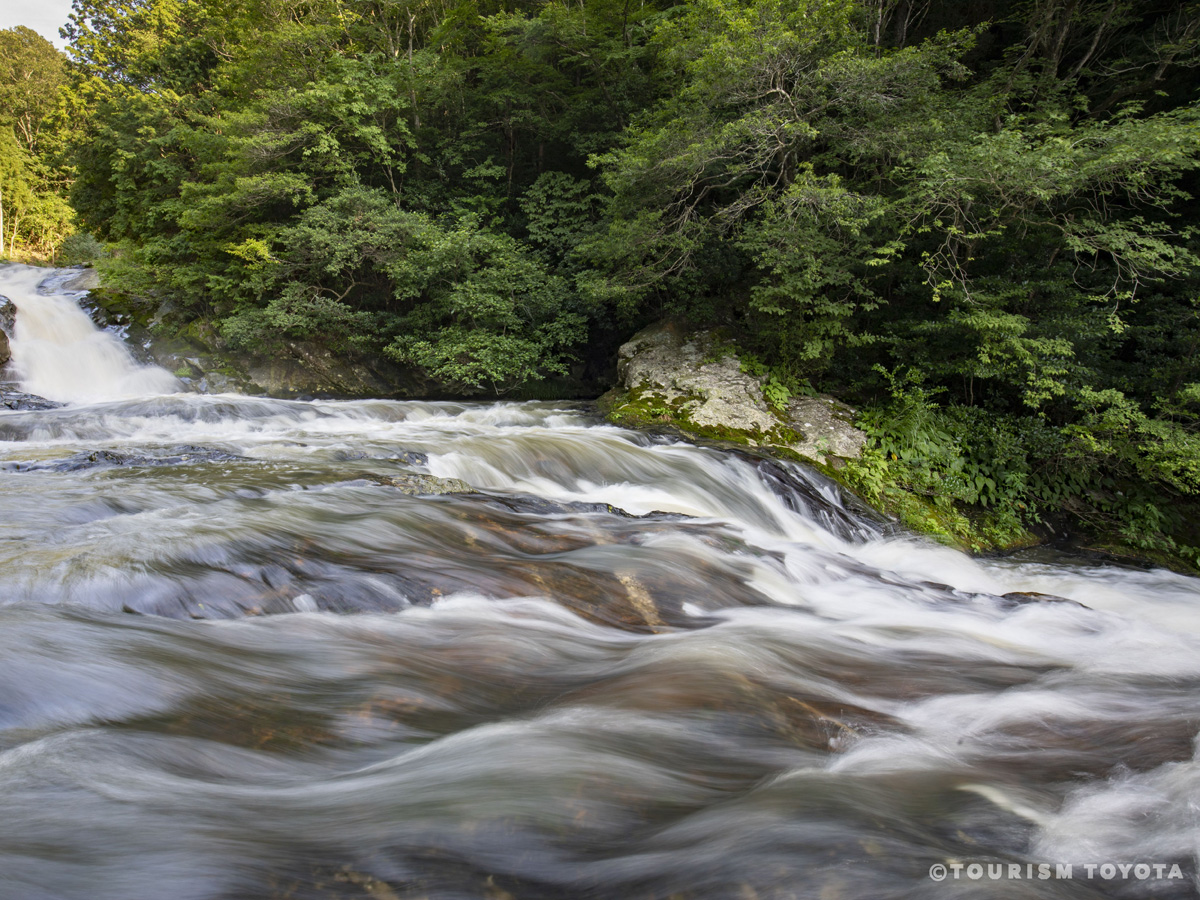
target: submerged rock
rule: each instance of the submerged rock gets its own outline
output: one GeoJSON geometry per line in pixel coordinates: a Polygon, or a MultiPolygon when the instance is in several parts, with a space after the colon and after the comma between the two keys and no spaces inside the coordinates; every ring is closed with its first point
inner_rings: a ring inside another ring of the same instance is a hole
{"type": "Polygon", "coordinates": [[[635,515],[619,507],[607,503],[576,501],[557,501],[530,495],[487,495],[486,500],[491,504],[518,513],[544,516],[551,515],[568,515],[593,513],[606,514],[628,519],[659,520],[684,520],[690,517],[683,514],[654,511],[641,515],[635,515]]]}
{"type": "Polygon", "coordinates": [[[159,454],[135,454],[103,449],[88,451],[82,451],[64,459],[39,461],[27,463],[16,462],[5,465],[4,469],[17,472],[40,471],[71,472],[94,468],[119,467],[156,467],[180,465],[202,462],[224,462],[242,460],[246,458],[220,449],[184,445],[171,448],[159,454]]]}
{"type": "Polygon", "coordinates": [[[469,493],[476,493],[476,489],[464,481],[453,478],[444,478],[423,474],[405,474],[401,475],[374,475],[369,477],[378,484],[397,488],[401,493],[412,496],[469,493]]]}
{"type": "Polygon", "coordinates": [[[547,506],[539,498],[479,493],[458,480],[388,475],[375,480],[402,488],[400,493],[380,491],[377,498],[352,495],[353,503],[341,506],[326,498],[329,519],[318,537],[291,517],[272,518],[272,527],[260,533],[213,531],[195,547],[173,543],[158,552],[154,566],[135,566],[132,578],[90,589],[85,602],[98,608],[179,618],[209,619],[322,611],[343,614],[386,612],[438,603],[444,597],[465,593],[495,598],[545,598],[596,624],[636,634],[709,627],[720,621],[713,613],[725,608],[773,605],[771,597],[754,584],[753,550],[725,526],[662,513],[634,518],[618,508],[592,504],[547,506]],[[448,489],[443,496],[428,496],[432,490],[448,489]]]}
{"type": "Polygon", "coordinates": [[[1011,592],[1000,595],[1002,600],[1006,602],[1006,606],[1010,608],[1036,603],[1054,603],[1071,605],[1085,609],[1090,608],[1074,599],[1032,591],[1020,591],[1018,592],[1011,592]]]}
{"type": "Polygon", "coordinates": [[[65,405],[39,396],[18,391],[10,391],[0,390],[0,405],[11,410],[27,411],[46,410],[59,408],[65,405]]]}
{"type": "Polygon", "coordinates": [[[620,424],[641,425],[660,423],[672,425],[693,436],[728,440],[756,447],[781,449],[825,464],[859,456],[867,436],[852,425],[853,409],[828,396],[790,398],[782,408],[773,408],[766,397],[767,380],[742,370],[739,360],[707,331],[686,333],[663,323],[641,331],[619,349],[618,366],[619,389],[606,399],[610,418],[620,424]]]}

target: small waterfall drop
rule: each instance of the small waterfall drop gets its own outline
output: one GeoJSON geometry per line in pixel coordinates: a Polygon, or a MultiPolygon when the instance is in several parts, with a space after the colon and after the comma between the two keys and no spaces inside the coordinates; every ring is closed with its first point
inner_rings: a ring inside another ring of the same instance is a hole
{"type": "Polygon", "coordinates": [[[9,298],[17,309],[15,328],[11,341],[12,366],[24,390],[47,399],[64,402],[93,402],[176,392],[179,386],[177,380],[162,368],[137,364],[119,338],[97,328],[77,302],[77,295],[63,292],[42,293],[49,270],[20,265],[11,265],[0,270],[0,293],[9,298]]]}

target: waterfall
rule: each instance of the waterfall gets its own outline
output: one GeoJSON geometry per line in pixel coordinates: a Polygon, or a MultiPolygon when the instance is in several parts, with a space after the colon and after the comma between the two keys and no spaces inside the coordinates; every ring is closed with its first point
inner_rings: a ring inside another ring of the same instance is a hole
{"type": "Polygon", "coordinates": [[[12,300],[17,312],[14,333],[11,339],[11,364],[24,391],[52,400],[71,403],[104,401],[175,392],[179,383],[170,373],[156,366],[137,364],[120,338],[98,328],[78,304],[77,295],[58,291],[47,292],[44,283],[52,271],[24,265],[11,265],[0,270],[0,293],[12,300]]]}

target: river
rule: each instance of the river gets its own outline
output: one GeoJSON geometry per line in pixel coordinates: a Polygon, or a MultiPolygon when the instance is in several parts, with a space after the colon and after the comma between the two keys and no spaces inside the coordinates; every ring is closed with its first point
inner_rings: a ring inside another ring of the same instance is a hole
{"type": "Polygon", "coordinates": [[[612,428],[581,404],[281,400],[178,392],[169,373],[135,364],[115,336],[94,329],[60,274],[14,266],[0,269],[0,291],[18,306],[10,376],[62,408],[0,412],[0,897],[13,900],[231,900],[308,898],[582,900],[1195,897],[1200,835],[1200,581],[1182,576],[1050,557],[981,561],[898,532],[847,505],[832,485],[803,469],[612,428]],[[432,477],[465,481],[474,492],[414,496],[432,477]]]}

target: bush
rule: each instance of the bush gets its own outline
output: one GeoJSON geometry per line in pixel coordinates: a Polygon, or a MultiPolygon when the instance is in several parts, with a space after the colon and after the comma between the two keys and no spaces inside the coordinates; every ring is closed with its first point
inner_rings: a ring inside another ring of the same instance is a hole
{"type": "Polygon", "coordinates": [[[67,236],[58,247],[56,258],[56,263],[62,266],[89,265],[107,255],[103,244],[88,232],[76,232],[67,236]]]}

